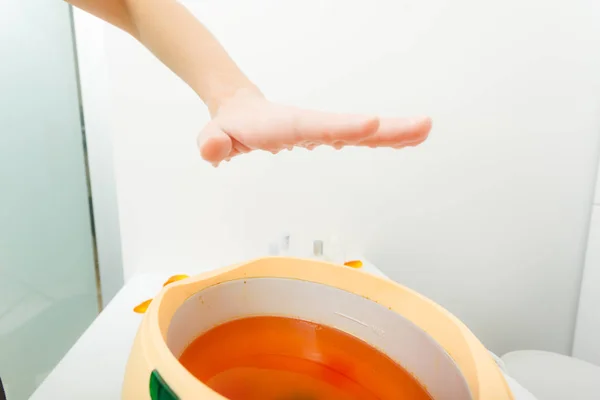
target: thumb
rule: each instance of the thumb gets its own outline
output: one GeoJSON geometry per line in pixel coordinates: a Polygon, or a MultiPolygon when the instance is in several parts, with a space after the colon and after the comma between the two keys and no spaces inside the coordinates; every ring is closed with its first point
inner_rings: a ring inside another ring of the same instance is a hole
{"type": "Polygon", "coordinates": [[[197,144],[202,158],[207,161],[213,164],[218,164],[226,158],[228,157],[232,150],[232,141],[230,137],[220,129],[218,125],[211,121],[199,134],[197,140],[197,144]]]}

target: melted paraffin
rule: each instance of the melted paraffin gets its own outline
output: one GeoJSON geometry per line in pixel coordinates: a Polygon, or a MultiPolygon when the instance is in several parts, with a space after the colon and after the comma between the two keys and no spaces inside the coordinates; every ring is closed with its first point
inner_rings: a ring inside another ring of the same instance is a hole
{"type": "Polygon", "coordinates": [[[194,340],[180,357],[181,364],[197,378],[217,392],[231,400],[398,400],[402,399],[421,400],[432,400],[425,389],[406,371],[387,356],[360,340],[339,330],[306,321],[281,317],[250,317],[229,322],[214,328],[194,340]]]}

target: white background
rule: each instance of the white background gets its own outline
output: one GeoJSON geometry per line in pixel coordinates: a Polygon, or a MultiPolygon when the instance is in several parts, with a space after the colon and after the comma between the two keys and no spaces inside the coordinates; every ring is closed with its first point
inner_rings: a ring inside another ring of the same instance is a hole
{"type": "Polygon", "coordinates": [[[597,162],[600,126],[600,3],[594,0],[564,2],[539,0],[486,2],[472,0],[376,1],[309,0],[298,2],[228,0],[224,2],[189,1],[190,9],[211,28],[241,66],[272,100],[338,111],[375,112],[388,115],[431,114],[435,126],[428,142],[418,148],[399,151],[359,149],[286,152],[277,156],[254,153],[215,170],[200,160],[195,145],[195,135],[209,119],[203,105],[187,87],[135,41],[116,29],[105,27],[105,51],[97,53],[107,61],[125,278],[139,271],[183,269],[198,264],[221,265],[264,253],[270,240],[285,230],[304,240],[338,233],[354,251],[363,253],[394,279],[427,295],[460,317],[494,353],[529,347],[567,353],[571,348],[597,162]]]}

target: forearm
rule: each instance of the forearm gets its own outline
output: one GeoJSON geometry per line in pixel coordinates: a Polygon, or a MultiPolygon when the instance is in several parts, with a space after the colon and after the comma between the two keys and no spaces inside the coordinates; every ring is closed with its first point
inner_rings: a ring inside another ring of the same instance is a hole
{"type": "Polygon", "coordinates": [[[203,100],[214,116],[222,102],[237,92],[245,89],[258,90],[242,72],[216,39],[185,7],[173,0],[68,0],[73,4],[99,17],[131,34],[143,44],[158,58],[193,89],[203,100]]]}

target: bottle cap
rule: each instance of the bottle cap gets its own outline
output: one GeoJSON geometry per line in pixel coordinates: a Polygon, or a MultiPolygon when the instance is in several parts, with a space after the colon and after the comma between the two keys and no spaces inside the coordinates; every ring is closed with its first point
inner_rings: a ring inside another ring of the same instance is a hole
{"type": "Polygon", "coordinates": [[[281,249],[284,251],[288,251],[290,248],[290,235],[289,233],[285,233],[282,238],[281,243],[281,249]]]}

